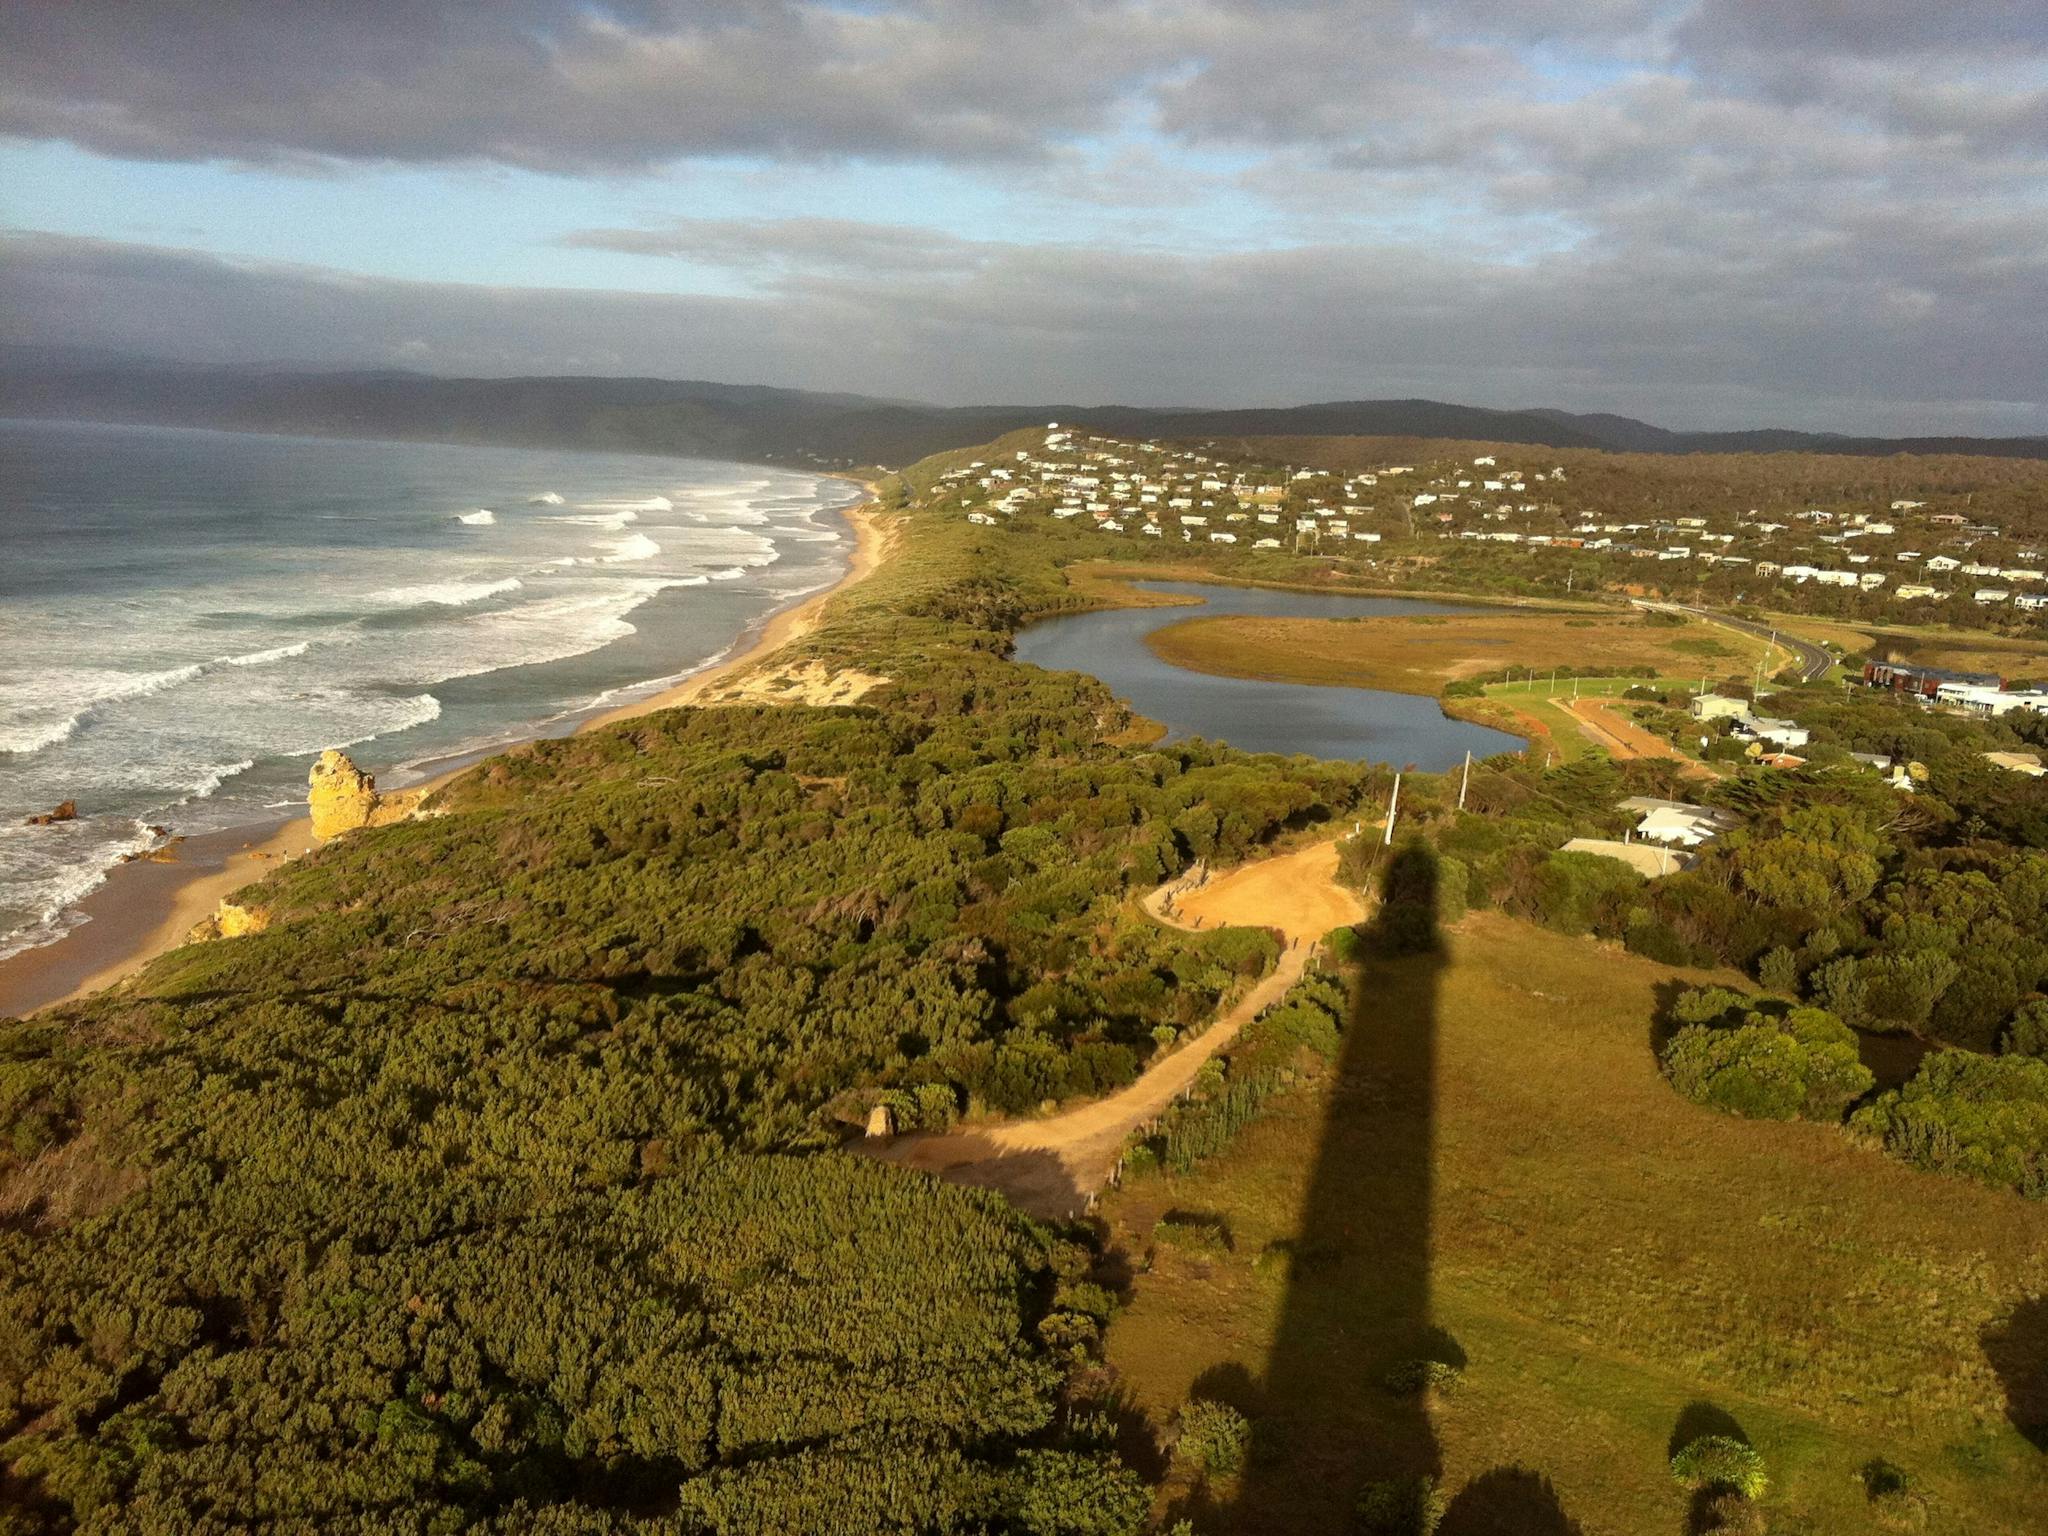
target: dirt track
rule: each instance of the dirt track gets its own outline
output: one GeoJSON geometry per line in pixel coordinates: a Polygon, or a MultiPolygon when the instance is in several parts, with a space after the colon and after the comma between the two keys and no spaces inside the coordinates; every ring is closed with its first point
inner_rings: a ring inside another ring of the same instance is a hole
{"type": "Polygon", "coordinates": [[[942,1133],[905,1135],[885,1144],[861,1143],[863,1155],[936,1174],[950,1181],[997,1189],[1023,1210],[1054,1219],[1079,1214],[1091,1194],[1105,1185],[1131,1133],[1163,1112],[1212,1056],[1229,1044],[1252,1018],[1283,995],[1304,971],[1318,941],[1333,928],[1362,920],[1366,910],[1357,895],[1334,884],[1338,856],[1334,841],[1240,867],[1177,894],[1172,884],[1145,898],[1145,909],[1157,920],[1190,930],[1230,926],[1260,926],[1279,930],[1286,947],[1275,967],[1204,1032],[1150,1067],[1137,1080],[1111,1095],[1044,1119],[1005,1122],[942,1133]]]}
{"type": "Polygon", "coordinates": [[[1615,712],[1598,699],[1583,698],[1574,700],[1558,699],[1558,707],[1573,717],[1588,740],[1618,760],[1653,758],[1681,762],[1693,774],[1710,777],[1712,772],[1662,739],[1615,712]]]}

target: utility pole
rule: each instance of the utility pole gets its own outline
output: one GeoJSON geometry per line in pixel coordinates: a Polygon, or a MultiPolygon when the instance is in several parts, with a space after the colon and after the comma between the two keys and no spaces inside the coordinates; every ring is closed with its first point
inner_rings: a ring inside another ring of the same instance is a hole
{"type": "Polygon", "coordinates": [[[1458,803],[1458,809],[1462,812],[1465,808],[1472,756],[1469,748],[1465,754],[1463,772],[1458,803]]]}
{"type": "Polygon", "coordinates": [[[1396,819],[1401,778],[1401,771],[1397,770],[1391,794],[1383,838],[1383,847],[1390,847],[1396,819]]]}

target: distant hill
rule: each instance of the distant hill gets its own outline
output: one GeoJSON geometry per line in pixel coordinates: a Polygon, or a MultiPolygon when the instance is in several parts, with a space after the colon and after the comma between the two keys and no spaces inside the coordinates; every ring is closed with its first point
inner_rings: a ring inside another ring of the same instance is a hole
{"type": "Polygon", "coordinates": [[[1538,409],[1507,411],[1424,400],[1353,401],[1258,409],[1151,408],[1054,404],[949,408],[863,396],[700,381],[601,377],[449,378],[399,371],[337,371],[287,367],[207,369],[46,349],[0,348],[0,415],[197,426],[310,435],[583,448],[833,465],[902,464],[1053,419],[1122,435],[1178,438],[1336,436],[1444,439],[1656,453],[1804,451],[1841,454],[1954,453],[2048,458],[2048,438],[1855,438],[1772,429],[1716,433],[1676,432],[1621,416],[1538,409]]]}

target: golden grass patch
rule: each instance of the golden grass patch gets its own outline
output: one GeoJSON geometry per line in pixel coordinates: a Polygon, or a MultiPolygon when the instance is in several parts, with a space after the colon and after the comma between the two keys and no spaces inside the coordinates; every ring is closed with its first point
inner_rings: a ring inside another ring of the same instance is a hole
{"type": "Polygon", "coordinates": [[[1835,1127],[1738,1121],[1679,1100],[1656,1071],[1649,1029],[1662,990],[1704,977],[1485,913],[1452,932],[1444,956],[1367,966],[1339,1072],[1293,1094],[1194,1175],[1135,1179],[1102,1213],[1137,1265],[1131,1306],[1111,1327],[1108,1356],[1141,1410],[1162,1425],[1196,1384],[1247,1399],[1262,1449],[1240,1483],[1219,1493],[1216,1530],[1340,1531],[1361,1480],[1437,1457],[1448,1492],[1504,1467],[1544,1476],[1587,1536],[1683,1530],[1687,1503],[1665,1469],[1675,1424],[1696,1403],[1731,1414],[1767,1458],[1773,1528],[1830,1533],[1872,1529],[1857,1469],[1879,1455],[1909,1470],[1935,1512],[1928,1529],[2015,1536],[2037,1530],[2048,1501],[2048,1460],[2007,1423],[2004,1389],[1980,1342],[2025,1296],[2048,1290],[2048,1208],[1997,1191],[1922,1174],[1853,1144],[1835,1127]],[[1443,1327],[1467,1358],[1459,1391],[1418,1406],[1383,1388],[1389,1329],[1404,1312],[1443,1327]],[[1230,1251],[1199,1256],[1154,1249],[1147,1236],[1166,1210],[1201,1213],[1229,1231],[1230,1251]]]}
{"type": "Polygon", "coordinates": [[[1636,615],[1498,611],[1476,614],[1323,619],[1241,616],[1195,617],[1165,626],[1147,636],[1147,643],[1162,660],[1191,670],[1270,681],[1370,688],[1434,695],[1448,682],[1501,672],[1504,668],[1632,668],[1648,675],[1704,676],[1710,680],[1753,671],[1766,643],[1707,623],[1653,624],[1636,615]]]}

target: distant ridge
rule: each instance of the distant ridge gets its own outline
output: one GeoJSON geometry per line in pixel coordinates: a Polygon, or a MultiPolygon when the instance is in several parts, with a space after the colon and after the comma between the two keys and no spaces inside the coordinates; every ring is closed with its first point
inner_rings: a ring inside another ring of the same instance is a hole
{"type": "Polygon", "coordinates": [[[1864,455],[1949,453],[2048,458],[2048,438],[1862,438],[1774,429],[1733,432],[1677,432],[1614,414],[1577,414],[1550,408],[1500,410],[1418,399],[1350,401],[1255,409],[1153,408],[1052,404],[947,408],[865,396],[691,380],[592,377],[452,378],[390,370],[319,370],[301,367],[211,369],[42,348],[0,347],[0,415],[194,426],[308,435],[600,449],[755,460],[901,464],[1053,419],[1122,435],[1170,437],[1358,436],[1441,439],[1662,454],[1795,451],[1864,455]]]}

